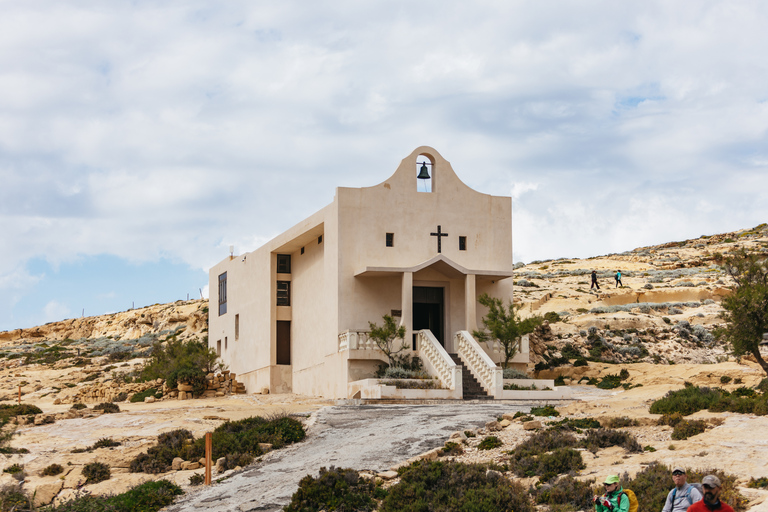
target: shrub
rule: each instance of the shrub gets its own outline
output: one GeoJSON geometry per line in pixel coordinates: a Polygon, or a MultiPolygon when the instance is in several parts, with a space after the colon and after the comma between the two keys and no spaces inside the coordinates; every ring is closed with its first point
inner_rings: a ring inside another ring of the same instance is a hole
{"type": "Polygon", "coordinates": [[[536,474],[541,475],[541,480],[546,481],[557,475],[579,470],[585,468],[581,453],[571,448],[559,448],[552,452],[539,455],[538,466],[536,474]]]}
{"type": "Polygon", "coordinates": [[[534,512],[534,508],[524,487],[503,478],[497,478],[487,472],[487,466],[443,461],[418,461],[399,470],[401,480],[389,490],[381,505],[381,512],[413,512],[429,510],[455,510],[483,512],[493,512],[501,510],[513,510],[517,512],[534,512]]]}
{"type": "Polygon", "coordinates": [[[593,487],[595,483],[594,479],[588,480],[583,482],[570,475],[565,475],[559,479],[550,486],[542,486],[538,487],[533,490],[534,496],[537,503],[548,505],[552,507],[556,505],[566,505],[575,510],[589,510],[593,509],[592,498],[594,494],[593,487]]]}
{"type": "Polygon", "coordinates": [[[699,420],[682,420],[675,425],[671,438],[674,440],[684,440],[688,438],[704,432],[706,429],[706,422],[699,420]]]}
{"type": "Polygon", "coordinates": [[[768,393],[768,378],[763,378],[760,382],[756,387],[755,389],[763,393],[768,393]]]}
{"type": "Polygon", "coordinates": [[[0,404],[0,426],[7,424],[12,417],[42,414],[43,411],[37,406],[29,404],[18,404],[14,405],[6,404],[0,404]]]}
{"type": "Polygon", "coordinates": [[[569,418],[565,418],[557,422],[553,422],[549,424],[550,429],[555,429],[568,430],[577,432],[581,432],[581,429],[595,428],[599,428],[602,426],[598,421],[591,418],[581,418],[577,419],[569,418]]]}
{"type": "Polygon", "coordinates": [[[95,372],[87,376],[80,381],[81,382],[88,382],[93,381],[97,379],[103,375],[99,372],[95,372]]]}
{"type": "Polygon", "coordinates": [[[0,491],[0,505],[3,511],[22,511],[31,510],[31,502],[23,492],[15,485],[7,484],[0,491]]]}
{"type": "Polygon", "coordinates": [[[201,474],[198,473],[194,474],[189,477],[189,481],[190,485],[195,486],[203,484],[205,480],[205,477],[201,474]]]}
{"type": "Polygon", "coordinates": [[[495,436],[488,436],[481,441],[478,446],[478,449],[483,450],[488,450],[496,448],[502,446],[503,442],[495,436]]]}
{"type": "Polygon", "coordinates": [[[86,484],[97,483],[109,479],[111,476],[110,469],[107,464],[99,462],[94,462],[85,465],[83,468],[82,473],[86,478],[86,484]]]}
{"type": "Polygon", "coordinates": [[[557,375],[559,376],[555,379],[554,380],[554,385],[557,386],[564,386],[566,385],[565,382],[563,375],[557,375]]]}
{"type": "Polygon", "coordinates": [[[460,455],[464,453],[464,451],[461,445],[457,443],[449,441],[445,443],[444,447],[441,449],[440,454],[442,456],[456,456],[460,455]]]}
{"type": "Polygon", "coordinates": [[[322,510],[372,511],[376,509],[376,502],[374,498],[377,489],[374,484],[360,477],[356,470],[332,467],[328,469],[322,467],[317,478],[308,475],[301,479],[299,487],[292,497],[291,501],[283,510],[287,512],[316,512],[322,510]]]}
{"type": "Polygon", "coordinates": [[[587,360],[582,357],[582,358],[577,359],[573,364],[574,367],[588,366],[588,364],[587,360]]]}
{"type": "Polygon", "coordinates": [[[675,413],[661,415],[663,416],[657,420],[657,425],[666,425],[674,427],[681,421],[683,420],[683,416],[679,413],[675,412],[675,413]]]}
{"type": "Polygon", "coordinates": [[[100,438],[90,449],[106,448],[120,446],[122,443],[115,441],[110,438],[100,438]]]}
{"type": "Polygon", "coordinates": [[[713,404],[720,400],[722,393],[720,389],[706,387],[688,386],[682,389],[668,392],[664,397],[653,402],[648,411],[653,414],[671,414],[677,412],[684,416],[709,408],[713,404]]]}
{"type": "Polygon", "coordinates": [[[748,481],[747,487],[752,488],[763,488],[768,487],[768,478],[764,477],[763,477],[756,479],[753,477],[751,477],[749,483],[748,481]]]}
{"type": "Polygon", "coordinates": [[[12,474],[21,473],[24,471],[23,466],[22,466],[17,463],[14,464],[4,469],[3,472],[6,473],[12,474]]]}
{"type": "Polygon", "coordinates": [[[720,377],[720,381],[722,384],[726,384],[730,382],[732,380],[730,376],[726,376],[724,375],[720,377]]]}
{"type": "Polygon", "coordinates": [[[105,414],[117,413],[121,411],[118,405],[111,402],[104,402],[94,406],[94,410],[102,410],[105,414]]]}
{"type": "Polygon", "coordinates": [[[87,407],[85,404],[81,403],[75,403],[71,408],[71,409],[78,410],[87,409],[87,407]]]}
{"type": "Polygon", "coordinates": [[[128,394],[125,392],[121,392],[114,398],[113,402],[121,402],[125,401],[128,397],[128,394]]]}
{"type": "Polygon", "coordinates": [[[54,476],[59,474],[63,472],[63,467],[60,465],[55,463],[48,466],[41,472],[42,476],[54,476]]]}
{"type": "Polygon", "coordinates": [[[628,432],[609,429],[601,428],[599,429],[592,429],[588,431],[586,436],[582,442],[583,446],[594,453],[599,449],[614,446],[622,446],[626,451],[635,453],[643,451],[642,447],[634,436],[628,432]]]}
{"type": "Polygon", "coordinates": [[[531,379],[526,373],[516,369],[512,368],[503,368],[503,379],[531,379]]]}
{"type": "Polygon", "coordinates": [[[551,405],[547,405],[542,407],[532,407],[529,414],[536,416],[551,416],[556,417],[560,415],[558,411],[551,405]]]}
{"type": "Polygon", "coordinates": [[[605,425],[607,428],[614,429],[635,426],[639,425],[638,424],[637,420],[634,420],[627,417],[612,417],[607,420],[605,425]]]}
{"type": "Polygon", "coordinates": [[[597,385],[598,388],[603,389],[613,389],[621,386],[622,377],[619,374],[615,375],[611,374],[604,376],[601,380],[597,385]]]}
{"type": "Polygon", "coordinates": [[[568,359],[578,359],[582,357],[580,351],[576,348],[570,343],[566,343],[560,351],[562,356],[568,359]]]}
{"type": "Polygon", "coordinates": [[[156,388],[152,387],[147,389],[144,391],[135,394],[130,397],[130,402],[134,403],[139,402],[143,402],[146,397],[152,396],[157,399],[161,399],[163,397],[162,392],[159,392],[156,388]]]}
{"type": "Polygon", "coordinates": [[[166,480],[146,482],[133,488],[122,494],[111,496],[95,496],[87,494],[56,506],[46,507],[40,512],[151,512],[155,512],[171,504],[177,495],[184,494],[180,487],[166,480]]]}
{"type": "Polygon", "coordinates": [[[215,350],[198,339],[186,341],[180,340],[173,335],[164,345],[158,341],[154,342],[151,351],[151,358],[141,371],[141,379],[148,380],[164,378],[169,388],[175,388],[179,381],[187,382],[192,385],[194,394],[199,394],[206,390],[206,382],[205,375],[224,369],[224,365],[218,360],[215,350]]]}

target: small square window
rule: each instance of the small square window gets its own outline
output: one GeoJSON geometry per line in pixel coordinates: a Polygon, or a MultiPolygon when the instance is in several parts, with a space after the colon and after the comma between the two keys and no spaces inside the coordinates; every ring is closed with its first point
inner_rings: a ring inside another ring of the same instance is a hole
{"type": "Polygon", "coordinates": [[[323,236],[321,235],[319,236],[318,237],[318,244],[321,244],[323,239],[323,236]]]}
{"type": "Polygon", "coordinates": [[[291,273],[291,254],[277,254],[277,273],[283,273],[287,274],[291,273]]]}
{"type": "Polygon", "coordinates": [[[393,247],[394,245],[394,233],[386,233],[386,247],[393,247]]]}
{"type": "Polygon", "coordinates": [[[459,250],[461,251],[465,251],[466,249],[466,236],[459,236],[459,250]]]}
{"type": "Polygon", "coordinates": [[[303,246],[300,251],[300,254],[303,255],[305,251],[305,249],[303,246]]]}

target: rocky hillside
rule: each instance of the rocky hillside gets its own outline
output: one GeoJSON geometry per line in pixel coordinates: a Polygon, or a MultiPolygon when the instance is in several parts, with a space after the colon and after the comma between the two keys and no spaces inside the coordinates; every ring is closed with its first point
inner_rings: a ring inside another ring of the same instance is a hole
{"type": "Polygon", "coordinates": [[[609,362],[694,363],[713,363],[726,359],[728,351],[712,336],[712,329],[722,324],[720,300],[728,293],[731,279],[715,261],[742,248],[751,252],[765,252],[768,248],[768,225],[763,224],[752,229],[635,249],[627,252],[582,260],[548,260],[516,265],[515,276],[516,291],[515,302],[521,305],[521,315],[546,315],[551,321],[532,335],[531,368],[557,367],[566,360],[581,357],[609,362]],[[591,273],[596,270],[600,289],[591,289],[591,273]],[[623,286],[617,286],[614,275],[621,271],[623,286]]]}

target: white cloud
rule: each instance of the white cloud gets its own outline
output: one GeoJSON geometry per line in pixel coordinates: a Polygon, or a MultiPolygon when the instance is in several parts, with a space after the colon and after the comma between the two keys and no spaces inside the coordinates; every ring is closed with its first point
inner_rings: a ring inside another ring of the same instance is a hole
{"type": "MultiPolygon", "coordinates": [[[[508,191],[514,197],[515,254],[530,259],[625,250],[642,244],[758,224],[768,217],[765,134],[768,130],[765,54],[768,47],[768,6],[756,1],[605,3],[519,3],[488,0],[480,3],[432,2],[393,5],[385,2],[311,4],[289,1],[268,5],[239,1],[218,5],[195,1],[183,4],[115,2],[98,6],[49,1],[4,5],[0,38],[0,276],[15,276],[31,257],[64,263],[82,255],[115,254],[133,261],[156,261],[161,257],[204,269],[222,258],[231,242],[242,252],[252,249],[332,201],[335,186],[365,186],[383,181],[415,146],[431,144],[451,162],[462,181],[485,193],[508,191]]],[[[0,296],[13,291],[17,305],[23,289],[0,277],[0,296]]]]}
{"type": "Polygon", "coordinates": [[[43,310],[44,318],[46,322],[59,321],[69,317],[70,315],[70,309],[66,305],[59,302],[54,299],[46,304],[43,310]]]}

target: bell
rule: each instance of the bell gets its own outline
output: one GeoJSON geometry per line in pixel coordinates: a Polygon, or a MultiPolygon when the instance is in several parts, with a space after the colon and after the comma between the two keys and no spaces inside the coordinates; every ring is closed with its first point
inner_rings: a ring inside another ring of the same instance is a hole
{"type": "Polygon", "coordinates": [[[430,174],[429,176],[427,165],[426,167],[426,162],[424,162],[421,167],[417,179],[424,179],[422,180],[430,179],[430,174]]]}

